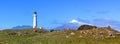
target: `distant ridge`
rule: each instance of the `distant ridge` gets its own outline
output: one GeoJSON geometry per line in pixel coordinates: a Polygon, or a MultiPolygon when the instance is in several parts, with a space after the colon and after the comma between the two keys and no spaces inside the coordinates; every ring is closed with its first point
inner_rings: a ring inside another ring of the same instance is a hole
{"type": "Polygon", "coordinates": [[[32,28],[32,26],[27,25],[23,25],[21,26],[16,26],[11,28],[11,29],[16,30],[21,29],[32,28]]]}
{"type": "Polygon", "coordinates": [[[76,23],[67,23],[69,24],[65,24],[54,28],[52,29],[58,30],[62,30],[70,28],[70,29],[77,30],[79,28],[80,24],[76,23]]]}

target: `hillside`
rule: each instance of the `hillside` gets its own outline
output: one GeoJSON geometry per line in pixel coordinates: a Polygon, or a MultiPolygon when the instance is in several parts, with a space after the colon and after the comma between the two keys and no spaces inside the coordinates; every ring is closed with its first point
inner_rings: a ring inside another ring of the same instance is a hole
{"type": "MultiPolygon", "coordinates": [[[[51,32],[45,31],[47,30],[37,29],[37,32],[33,32],[33,29],[18,30],[4,30],[0,32],[0,44],[120,44],[120,39],[119,32],[115,31],[115,30],[108,26],[109,27],[94,28],[92,28],[84,30],[79,30],[81,29],[75,30],[70,29],[55,31],[51,32]]],[[[82,28],[87,28],[83,26],[84,27],[79,27],[82,28]]]]}

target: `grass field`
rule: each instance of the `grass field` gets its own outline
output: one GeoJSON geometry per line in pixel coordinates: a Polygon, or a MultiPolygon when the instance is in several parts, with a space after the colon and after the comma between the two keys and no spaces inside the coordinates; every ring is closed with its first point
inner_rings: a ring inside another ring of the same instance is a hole
{"type": "MultiPolygon", "coordinates": [[[[32,32],[32,31],[28,29],[29,30],[19,30],[19,32],[24,31],[30,33],[24,36],[12,35],[8,35],[5,31],[1,31],[0,34],[0,44],[120,44],[120,36],[111,37],[107,37],[105,32],[104,37],[100,38],[99,37],[97,38],[96,38],[89,34],[83,34],[80,32],[85,30],[80,30],[76,31],[72,30],[65,31],[61,31],[57,32],[57,31],[52,32],[42,33],[32,32]],[[71,31],[72,32],[76,33],[74,35],[70,35],[71,31]],[[65,37],[68,36],[67,38],[65,37]]],[[[89,32],[95,31],[96,32],[100,30],[92,29],[94,30],[89,30],[89,32]]]]}

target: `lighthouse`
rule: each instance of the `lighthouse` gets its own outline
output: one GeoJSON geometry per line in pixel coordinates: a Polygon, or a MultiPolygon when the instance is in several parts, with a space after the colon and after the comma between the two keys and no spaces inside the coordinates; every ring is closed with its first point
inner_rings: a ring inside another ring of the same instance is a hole
{"type": "Polygon", "coordinates": [[[36,29],[37,27],[37,12],[35,11],[33,15],[33,29],[36,29]]]}

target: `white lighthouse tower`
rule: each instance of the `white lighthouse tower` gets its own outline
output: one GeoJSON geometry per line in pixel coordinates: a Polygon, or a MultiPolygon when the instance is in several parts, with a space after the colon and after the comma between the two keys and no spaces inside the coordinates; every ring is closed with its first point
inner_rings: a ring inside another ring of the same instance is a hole
{"type": "Polygon", "coordinates": [[[33,28],[36,29],[37,27],[37,12],[35,10],[33,17],[33,28]]]}

